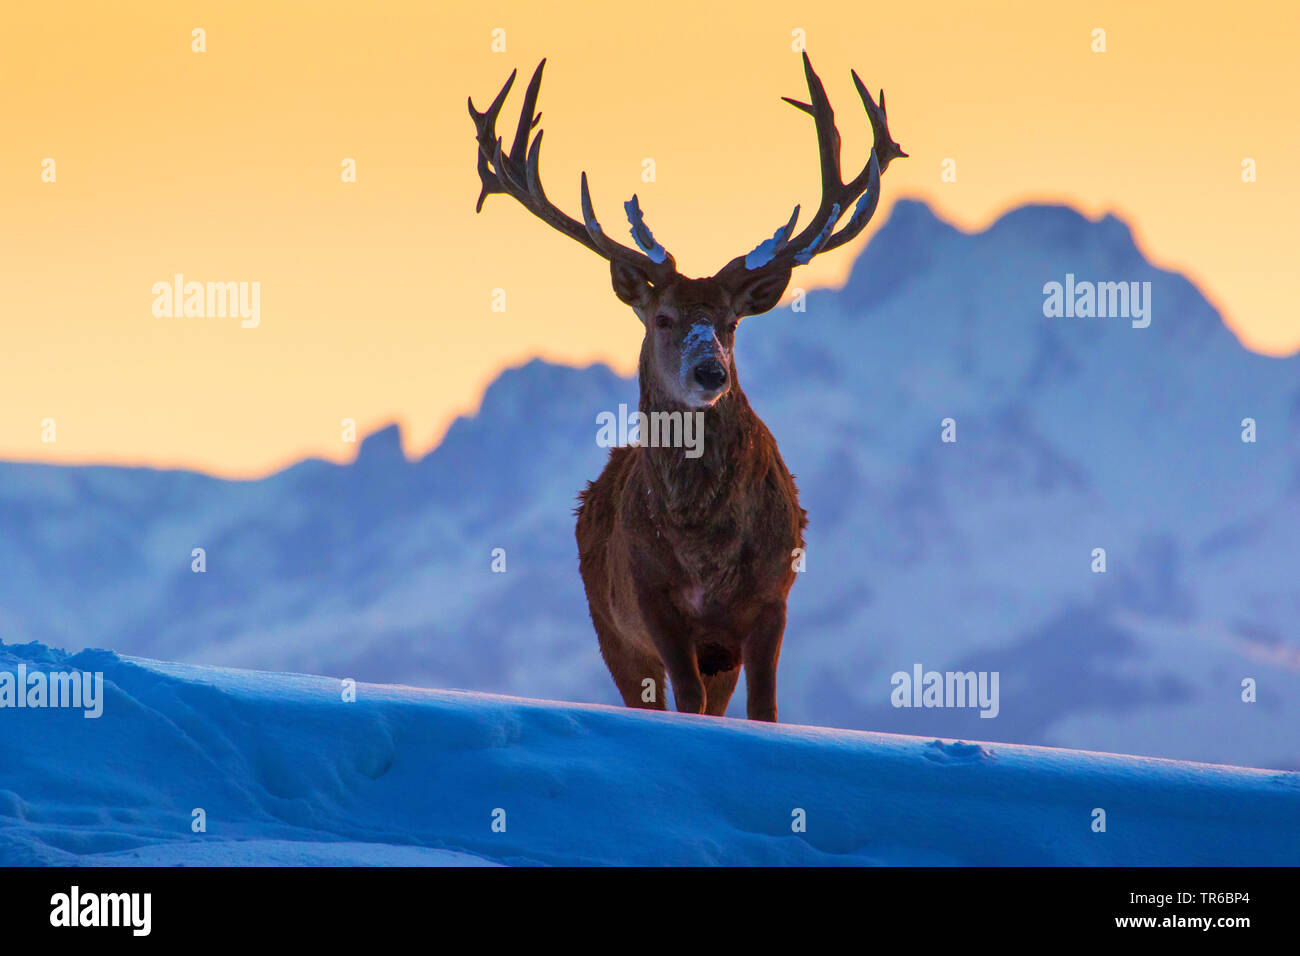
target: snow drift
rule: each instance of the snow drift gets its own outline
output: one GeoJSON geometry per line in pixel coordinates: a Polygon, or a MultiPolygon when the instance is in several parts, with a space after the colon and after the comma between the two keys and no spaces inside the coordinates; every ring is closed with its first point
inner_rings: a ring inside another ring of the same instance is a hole
{"type": "Polygon", "coordinates": [[[1300,863],[1300,774],[1021,746],[971,743],[668,714],[394,686],[357,684],[353,702],[340,679],[163,663],[92,649],[73,654],[34,644],[0,646],[0,671],[103,673],[102,716],[88,719],[79,709],[0,708],[0,863],[113,865],[208,864],[690,864],[1293,865],[1300,863]],[[1098,809],[1105,812],[1105,832],[1094,830],[1098,809]],[[207,832],[193,832],[199,810],[207,832]]]}

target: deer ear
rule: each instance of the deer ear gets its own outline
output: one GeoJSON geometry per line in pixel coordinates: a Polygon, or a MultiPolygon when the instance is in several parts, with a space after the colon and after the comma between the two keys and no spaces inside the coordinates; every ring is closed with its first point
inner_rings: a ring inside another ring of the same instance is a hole
{"type": "Polygon", "coordinates": [[[642,313],[649,304],[654,291],[651,283],[645,272],[634,266],[613,259],[610,266],[613,290],[620,300],[634,309],[644,322],[642,313]]]}
{"type": "Polygon", "coordinates": [[[788,286],[791,276],[791,269],[787,268],[772,272],[761,271],[753,277],[741,277],[732,291],[732,306],[734,315],[738,318],[765,313],[775,307],[788,286]]]}

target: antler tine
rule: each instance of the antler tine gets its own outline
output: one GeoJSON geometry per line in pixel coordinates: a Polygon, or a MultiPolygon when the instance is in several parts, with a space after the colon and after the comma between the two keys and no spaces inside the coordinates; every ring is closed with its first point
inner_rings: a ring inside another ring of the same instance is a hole
{"type": "Polygon", "coordinates": [[[595,214],[589,191],[586,172],[582,171],[580,178],[580,202],[586,231],[594,243],[599,243],[605,241],[604,233],[595,214]]]}
{"type": "Polygon", "coordinates": [[[539,165],[540,157],[540,149],[544,130],[539,130],[529,150],[526,163],[526,177],[527,185],[530,195],[541,201],[545,201],[545,194],[540,179],[539,165]]]}
{"type": "Polygon", "coordinates": [[[509,157],[514,165],[524,165],[528,144],[529,134],[540,120],[540,116],[535,114],[535,108],[540,89],[543,71],[546,61],[544,57],[536,69],[526,90],[524,102],[521,108],[520,119],[509,157]]]}
{"type": "Polygon", "coordinates": [[[787,97],[781,98],[814,118],[818,144],[822,197],[812,220],[795,238],[789,238],[799,212],[788,224],[745,256],[732,260],[722,271],[787,270],[810,261],[815,255],[834,249],[857,236],[872,218],[880,199],[880,177],[891,161],[907,155],[890,136],[883,90],[878,105],[855,71],[850,72],[872,127],[873,145],[867,162],[859,173],[846,184],[842,181],[840,167],[840,139],[828,97],[805,51],[803,61],[810,99],[807,103],[787,97]],[[857,201],[847,224],[838,232],[834,231],[843,213],[857,201]]]}
{"type": "Polygon", "coordinates": [[[496,193],[508,194],[545,222],[610,261],[618,261],[638,267],[655,282],[666,281],[676,275],[675,260],[654,239],[644,222],[636,196],[627,206],[633,237],[643,252],[630,249],[608,238],[594,216],[584,172],[582,176],[582,201],[584,221],[580,222],[567,215],[546,197],[540,174],[540,151],[543,129],[530,136],[542,117],[536,109],[545,62],[544,58],[536,69],[527,87],[516,132],[508,154],[504,149],[504,142],[496,133],[495,124],[505,99],[517,75],[513,72],[490,106],[483,112],[476,111],[471,98],[468,109],[475,124],[478,149],[477,168],[483,185],[475,210],[480,211],[487,196],[496,193]]]}
{"type": "Polygon", "coordinates": [[[802,59],[809,90],[818,143],[821,175],[824,193],[841,188],[843,184],[840,179],[840,137],[834,121],[834,114],[822,82],[813,69],[808,55],[804,51],[802,59]]]}
{"type": "Polygon", "coordinates": [[[647,262],[658,272],[669,270],[676,273],[675,260],[663,246],[656,242],[644,221],[636,195],[624,205],[631,228],[631,234],[642,251],[638,252],[623,246],[608,237],[598,221],[590,195],[587,176],[584,170],[580,180],[580,199],[586,232],[599,251],[612,261],[616,259],[633,262],[644,268],[647,262]]]}
{"type": "Polygon", "coordinates": [[[805,51],[802,58],[811,103],[805,103],[786,96],[782,99],[813,117],[818,143],[822,198],[812,221],[798,236],[785,244],[793,249],[803,249],[823,231],[826,218],[845,187],[840,178],[840,154],[841,140],[835,124],[833,111],[821,80],[812,68],[809,56],[805,51]]]}
{"type": "Polygon", "coordinates": [[[480,212],[486,198],[490,194],[507,192],[490,168],[484,144],[496,141],[495,123],[506,97],[516,78],[517,70],[514,70],[498,94],[486,110],[481,113],[474,108],[472,97],[468,98],[469,111],[476,128],[476,137],[480,146],[477,164],[477,170],[482,183],[482,188],[476,204],[476,212],[480,212]]]}
{"type": "Polygon", "coordinates": [[[644,220],[644,216],[639,204],[638,196],[634,194],[630,200],[624,204],[625,212],[631,226],[630,234],[644,254],[656,263],[662,263],[671,256],[664,247],[655,240],[653,235],[644,220]]]}
{"type": "Polygon", "coordinates": [[[825,252],[838,247],[856,237],[873,217],[880,198],[880,176],[881,168],[874,147],[871,152],[867,168],[868,182],[865,190],[859,198],[849,221],[844,228],[829,238],[818,252],[825,252]]]}
{"type": "Polygon", "coordinates": [[[858,93],[872,125],[874,147],[879,164],[880,172],[883,172],[894,158],[907,158],[908,154],[902,151],[899,145],[891,139],[888,128],[884,90],[880,91],[880,101],[878,106],[856,72],[851,69],[851,75],[858,93]]]}

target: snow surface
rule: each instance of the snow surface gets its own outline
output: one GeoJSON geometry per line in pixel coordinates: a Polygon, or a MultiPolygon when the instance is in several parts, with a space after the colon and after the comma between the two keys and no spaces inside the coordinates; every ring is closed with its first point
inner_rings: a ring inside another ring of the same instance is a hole
{"type": "Polygon", "coordinates": [[[0,709],[0,865],[275,865],[686,864],[1295,865],[1300,862],[1300,774],[1008,745],[945,741],[400,687],[362,684],[348,703],[337,679],[155,662],[93,649],[72,654],[29,643],[0,646],[0,669],[101,670],[105,683],[105,714],[93,721],[72,710],[0,709]],[[190,832],[193,809],[206,811],[206,833],[190,832]],[[1106,832],[1092,832],[1094,808],[1106,810],[1106,832]],[[806,815],[806,833],[791,830],[798,809],[806,815]],[[496,811],[505,812],[505,833],[491,829],[496,811]]]}

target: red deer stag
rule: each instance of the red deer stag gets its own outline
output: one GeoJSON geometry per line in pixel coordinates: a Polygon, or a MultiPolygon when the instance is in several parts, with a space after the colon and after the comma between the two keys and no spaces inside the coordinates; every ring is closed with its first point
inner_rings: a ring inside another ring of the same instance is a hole
{"type": "Polygon", "coordinates": [[[878,205],[881,175],[892,160],[905,155],[889,135],[883,91],[878,106],[855,72],[852,77],[872,126],[874,144],[867,164],[848,184],[841,181],[839,136],[824,88],[805,53],[803,63],[811,102],[785,99],[814,118],[819,153],[822,197],[813,219],[795,236],[799,207],[775,235],[708,278],[686,278],[647,228],[636,195],[625,206],[636,251],[607,237],[594,213],[584,172],[581,181],[581,223],[548,200],[539,175],[540,115],[535,112],[545,59],[528,84],[515,137],[508,153],[494,126],[516,76],[515,72],[483,113],[470,106],[478,145],[477,169],[482,182],[477,211],[490,193],[508,194],[545,222],[609,261],[614,291],[646,327],[639,364],[641,422],[658,413],[702,414],[703,448],[657,447],[650,441],[613,449],[604,472],[581,493],[576,529],[582,577],[602,655],[627,706],[663,709],[665,671],[680,712],[724,715],[743,664],[746,672],[748,718],[776,721],[776,669],[806,516],[775,441],[748,403],[737,378],[732,345],[738,320],[772,310],[786,290],[793,268],[851,240],[863,230],[878,205]],[[834,229],[854,201],[853,212],[840,232],[834,229]]]}

